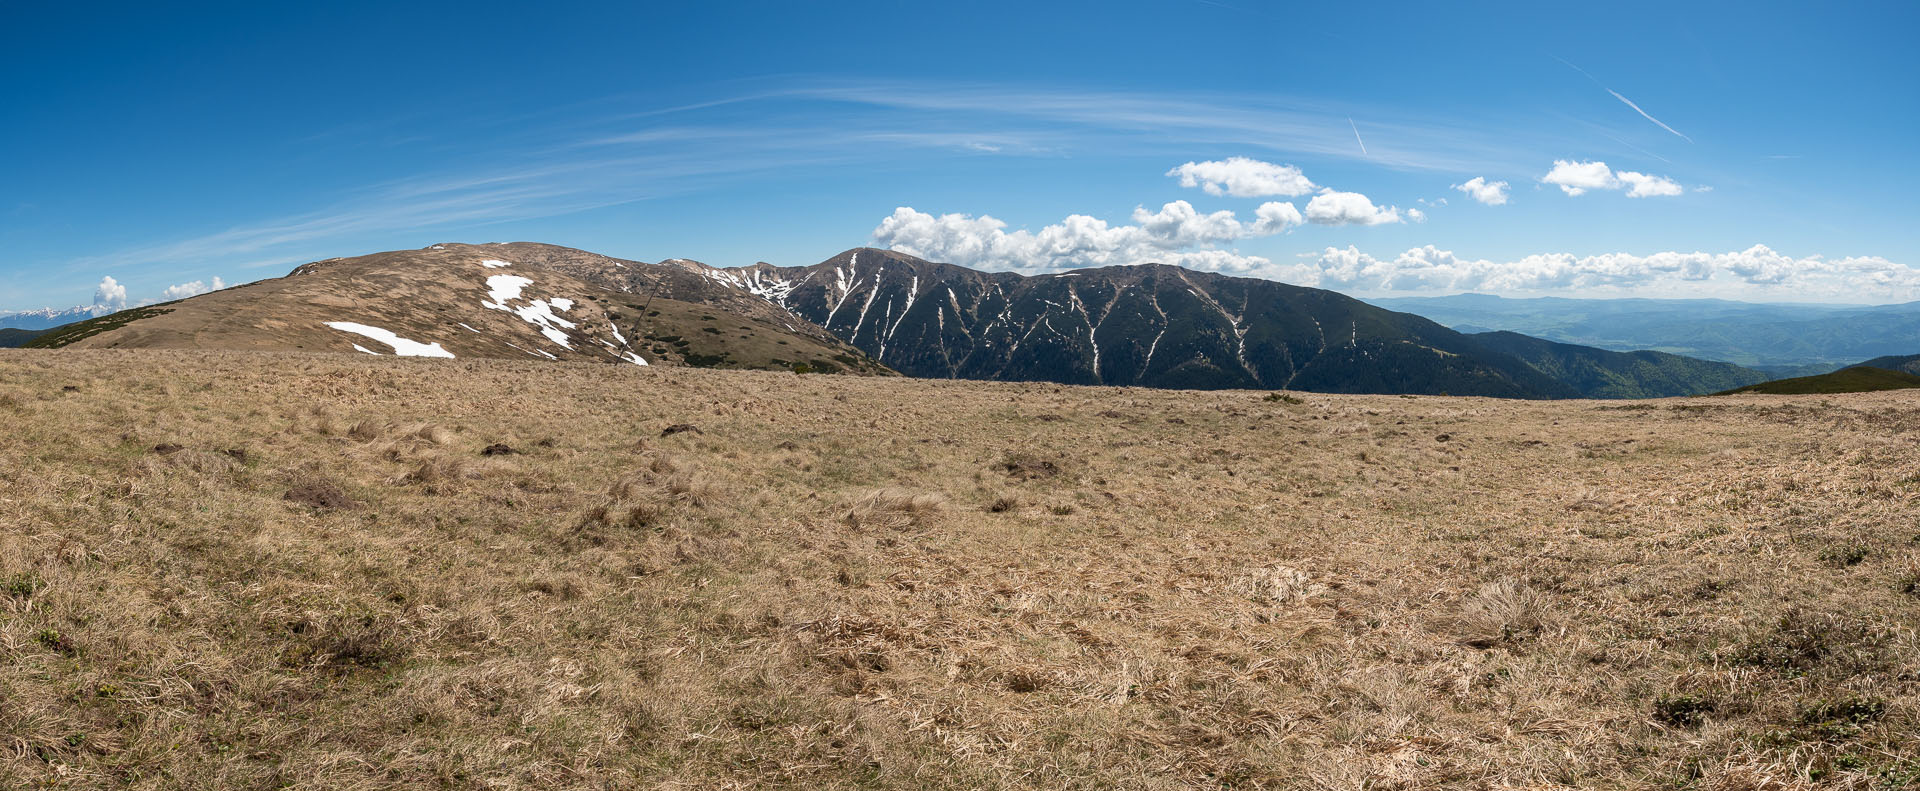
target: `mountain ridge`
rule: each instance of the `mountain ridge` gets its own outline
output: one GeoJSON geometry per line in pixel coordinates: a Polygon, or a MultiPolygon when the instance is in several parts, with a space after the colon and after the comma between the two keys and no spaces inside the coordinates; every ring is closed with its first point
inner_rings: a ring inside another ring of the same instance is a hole
{"type": "Polygon", "coordinates": [[[1032,275],[979,270],[874,248],[853,248],[813,265],[716,267],[677,257],[651,264],[539,242],[447,244],[306,263],[283,277],[68,325],[29,341],[28,346],[311,349],[451,357],[467,356],[678,364],[906,374],[920,377],[1191,389],[1250,389],[1543,398],[1672,396],[1722,389],[1682,380],[1710,369],[1727,385],[1760,376],[1672,355],[1625,355],[1531,339],[1472,337],[1415,314],[1392,311],[1328,290],[1151,263],[1032,275]]]}
{"type": "Polygon", "coordinates": [[[1449,393],[1518,397],[1572,397],[1574,391],[1508,356],[1487,353],[1460,334],[1417,316],[1378,309],[1335,292],[1150,263],[1038,275],[982,271],[875,248],[857,248],[805,267],[752,266],[715,270],[719,275],[833,332],[885,364],[912,376],[1207,389],[1297,389],[1327,392],[1449,393]]]}

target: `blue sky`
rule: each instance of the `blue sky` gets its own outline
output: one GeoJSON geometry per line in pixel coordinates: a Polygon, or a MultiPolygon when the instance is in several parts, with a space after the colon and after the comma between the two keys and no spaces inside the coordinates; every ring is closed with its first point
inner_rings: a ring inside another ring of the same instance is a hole
{"type": "Polygon", "coordinates": [[[131,302],[278,275],[305,261],[453,241],[541,240],[644,261],[683,256],[717,265],[814,263],[852,246],[880,245],[983,268],[1037,271],[1152,259],[1374,295],[1457,292],[1887,302],[1920,299],[1920,236],[1912,219],[1920,57],[1908,39],[1920,25],[1916,3],[1310,4],[1167,0],[1161,2],[541,4],[244,3],[172,7],[10,3],[0,13],[0,89],[9,111],[0,127],[0,311],[88,304],[110,276],[131,302]]]}

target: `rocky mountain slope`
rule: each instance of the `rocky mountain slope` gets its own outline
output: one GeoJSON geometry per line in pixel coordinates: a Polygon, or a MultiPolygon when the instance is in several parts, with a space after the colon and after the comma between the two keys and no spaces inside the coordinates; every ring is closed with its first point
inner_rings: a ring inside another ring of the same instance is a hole
{"type": "Polygon", "coordinates": [[[239,286],[181,301],[139,308],[59,328],[27,343],[29,347],[225,349],[234,350],[325,350],[399,356],[521,358],[639,364],[685,364],[705,367],[786,368],[798,365],[821,371],[886,372],[857,349],[753,295],[723,285],[685,265],[630,262],[547,245],[518,243],[485,245],[448,244],[304,264],[285,277],[239,286]]]}
{"type": "Polygon", "coordinates": [[[1650,398],[1710,394],[1768,380],[1766,373],[1730,364],[1653,351],[1619,352],[1544,340],[1511,332],[1474,333],[1471,337],[1485,348],[1517,357],[1540,372],[1573,386],[1585,398],[1650,398]]]}
{"type": "Polygon", "coordinates": [[[911,376],[1203,389],[1258,388],[1357,393],[1411,393],[1529,397],[1573,397],[1579,392],[1508,355],[1488,351],[1461,334],[1419,317],[1376,308],[1334,292],[1156,265],[1108,267],[1033,277],[934,263],[891,251],[862,248],[805,268],[759,265],[711,273],[833,332],[883,363],[911,376]]]}

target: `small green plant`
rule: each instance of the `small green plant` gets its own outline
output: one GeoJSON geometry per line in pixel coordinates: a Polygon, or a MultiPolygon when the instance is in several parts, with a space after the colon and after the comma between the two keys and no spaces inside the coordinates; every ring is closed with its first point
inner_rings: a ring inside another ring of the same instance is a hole
{"type": "Polygon", "coordinates": [[[1268,394],[1263,400],[1267,402],[1278,402],[1290,405],[1304,404],[1304,400],[1284,393],[1277,392],[1268,394]]]}
{"type": "Polygon", "coordinates": [[[1653,708],[1653,715],[1656,720],[1669,725],[1681,727],[1694,727],[1703,723],[1707,715],[1715,710],[1715,703],[1710,699],[1692,695],[1678,695],[1676,696],[1662,696],[1655,701],[1653,708]]]}
{"type": "Polygon", "coordinates": [[[1780,615],[1768,628],[1751,633],[1729,658],[1740,664],[1769,668],[1789,677],[1798,677],[1831,664],[1838,664],[1840,670],[1869,666],[1879,661],[1885,638],[1862,621],[1839,614],[1796,608],[1780,615]]]}
{"type": "Polygon", "coordinates": [[[23,573],[9,576],[0,587],[9,596],[17,598],[29,598],[44,587],[44,583],[37,577],[31,574],[23,573]]]}
{"type": "Polygon", "coordinates": [[[1858,544],[1831,545],[1822,551],[1819,557],[1824,562],[1837,567],[1851,567],[1864,561],[1870,553],[1866,547],[1858,544]]]}
{"type": "Polygon", "coordinates": [[[50,627],[36,632],[34,636],[36,641],[44,646],[62,654],[70,656],[78,652],[78,648],[69,637],[50,627]]]}
{"type": "Polygon", "coordinates": [[[1826,741],[1837,741],[1851,738],[1858,735],[1866,725],[1879,720],[1886,712],[1886,702],[1877,699],[1857,697],[1817,701],[1802,710],[1798,723],[1814,738],[1826,741]]]}
{"type": "Polygon", "coordinates": [[[1075,511],[1075,507],[1070,504],[1058,504],[1050,507],[1050,511],[1055,515],[1062,516],[1072,515],[1075,511]]]}

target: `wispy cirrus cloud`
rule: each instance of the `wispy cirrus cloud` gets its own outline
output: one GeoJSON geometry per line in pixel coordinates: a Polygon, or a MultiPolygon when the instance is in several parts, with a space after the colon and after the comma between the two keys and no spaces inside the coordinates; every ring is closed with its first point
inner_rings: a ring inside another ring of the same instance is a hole
{"type": "Polygon", "coordinates": [[[825,83],[796,89],[793,95],[910,112],[961,113],[976,120],[1000,123],[1037,122],[1107,146],[1140,148],[1164,146],[1170,139],[1194,145],[1343,158],[1412,170],[1469,170],[1497,163],[1511,164],[1513,138],[1456,118],[1426,116],[1390,108],[1277,95],[1205,92],[1161,93],[1060,89],[974,84],[927,85],[901,82],[825,83]],[[1376,143],[1357,147],[1347,141],[1359,139],[1350,117],[1365,113],[1376,143]]]}
{"type": "Polygon", "coordinates": [[[462,151],[463,160],[434,162],[393,179],[328,194],[326,201],[298,211],[69,259],[74,271],[142,265],[247,267],[250,263],[329,257],[396,236],[555,216],[709,189],[743,181],[940,156],[1129,156],[1222,149],[1332,157],[1409,170],[1512,169],[1511,141],[1454,119],[1425,117],[1384,108],[1255,94],[1094,91],[1024,86],[811,80],[709,101],[651,110],[568,114],[553,122],[530,112],[510,123],[483,124],[487,134],[462,151]],[[1355,111],[1364,111],[1376,140],[1356,151],[1355,111]]]}

